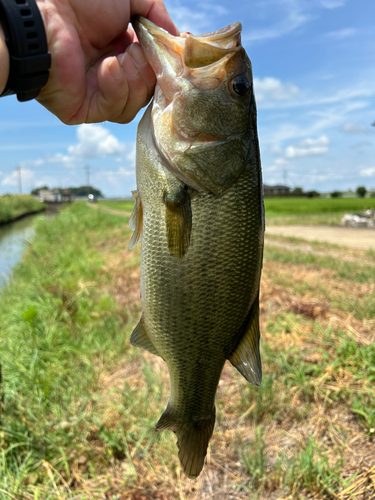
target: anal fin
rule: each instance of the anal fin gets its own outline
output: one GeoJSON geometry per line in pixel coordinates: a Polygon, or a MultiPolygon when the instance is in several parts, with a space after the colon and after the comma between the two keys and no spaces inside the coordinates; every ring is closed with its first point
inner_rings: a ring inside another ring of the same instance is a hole
{"type": "Polygon", "coordinates": [[[255,385],[260,385],[262,377],[262,371],[260,354],[259,349],[260,332],[259,329],[259,294],[254,302],[246,319],[246,324],[245,331],[235,350],[228,359],[239,372],[243,375],[246,380],[255,385]]]}
{"type": "Polygon", "coordinates": [[[141,199],[139,193],[136,191],[132,191],[132,195],[135,200],[133,211],[129,220],[129,227],[133,230],[133,234],[130,241],[129,246],[130,251],[138,244],[141,239],[142,232],[143,226],[143,209],[141,199]]]}
{"type": "Polygon", "coordinates": [[[130,340],[130,342],[133,346],[140,347],[147,350],[152,354],[159,355],[157,350],[151,340],[147,332],[143,317],[143,315],[139,322],[133,331],[130,340]]]}
{"type": "Polygon", "coordinates": [[[190,238],[192,223],[192,216],[190,198],[186,185],[180,184],[177,190],[170,192],[166,192],[164,196],[164,200],[166,208],[166,223],[168,243],[168,247],[173,256],[183,257],[187,250],[190,242],[190,238]]]}

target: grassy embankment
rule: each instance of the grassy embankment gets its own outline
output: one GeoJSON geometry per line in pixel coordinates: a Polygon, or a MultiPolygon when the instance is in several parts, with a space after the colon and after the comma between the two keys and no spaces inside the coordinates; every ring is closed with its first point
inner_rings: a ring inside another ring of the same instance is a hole
{"type": "Polygon", "coordinates": [[[18,218],[24,214],[37,212],[41,211],[45,209],[45,204],[41,203],[32,196],[28,195],[5,195],[0,197],[0,225],[11,221],[18,218]]]}
{"type": "Polygon", "coordinates": [[[373,252],[355,251],[317,244],[308,251],[296,242],[294,249],[279,247],[277,237],[266,244],[261,300],[262,353],[264,376],[261,388],[250,386],[229,364],[224,370],[217,394],[217,420],[206,467],[196,482],[188,481],[180,471],[174,436],[171,432],[154,433],[153,427],[166,406],[169,394],[167,373],[163,362],[158,358],[129,345],[129,336],[140,315],[139,292],[139,246],[133,253],[126,250],[130,234],[124,218],[76,204],[64,210],[52,221],[38,221],[37,236],[0,299],[1,351],[5,395],[3,423],[0,433],[0,499],[129,499],[133,500],[212,499],[308,499],[367,500],[375,498],[375,257],[373,252]]]}

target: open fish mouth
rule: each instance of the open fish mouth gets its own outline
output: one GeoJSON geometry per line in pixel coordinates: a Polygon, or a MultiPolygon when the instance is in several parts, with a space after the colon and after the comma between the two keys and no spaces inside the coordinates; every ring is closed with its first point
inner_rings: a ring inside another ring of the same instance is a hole
{"type": "Polygon", "coordinates": [[[233,23],[218,31],[202,35],[195,36],[189,33],[184,33],[179,36],[174,36],[141,16],[135,16],[132,20],[132,24],[147,59],[154,71],[163,93],[168,100],[172,100],[175,93],[186,88],[189,84],[194,85],[199,71],[199,82],[204,78],[206,89],[215,88],[225,76],[225,63],[237,52],[243,50],[241,46],[240,37],[242,26],[240,22],[233,23]]]}

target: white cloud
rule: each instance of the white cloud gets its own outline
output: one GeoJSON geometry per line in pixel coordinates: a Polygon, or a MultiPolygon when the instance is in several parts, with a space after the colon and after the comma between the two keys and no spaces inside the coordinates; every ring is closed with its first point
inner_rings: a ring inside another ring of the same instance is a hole
{"type": "Polygon", "coordinates": [[[254,88],[256,99],[259,102],[267,100],[284,100],[296,98],[299,93],[298,87],[292,84],[284,84],[279,80],[275,78],[270,77],[266,77],[262,80],[255,77],[254,80],[254,88]]]}
{"type": "Polygon", "coordinates": [[[371,168],[363,169],[360,171],[360,175],[363,176],[370,177],[375,175],[375,167],[371,168]]]}
{"type": "MultiPolygon", "coordinates": [[[[19,182],[19,173],[17,169],[10,174],[4,177],[5,178],[1,181],[1,185],[6,186],[17,186],[19,182]]],[[[22,182],[29,180],[34,178],[34,171],[31,170],[26,168],[21,168],[21,178],[22,182]]]]}
{"type": "Polygon", "coordinates": [[[33,160],[27,160],[21,161],[19,165],[20,165],[21,168],[26,168],[36,166],[40,166],[44,165],[45,162],[46,161],[40,158],[39,159],[33,160]]]}
{"type": "Polygon", "coordinates": [[[310,16],[302,13],[302,6],[299,1],[291,0],[287,0],[282,2],[278,2],[275,6],[275,16],[277,20],[272,26],[244,33],[241,39],[245,42],[273,39],[278,38],[295,30],[310,20],[310,16]],[[278,9],[278,7],[282,9],[281,13],[278,9]]]}
{"type": "Polygon", "coordinates": [[[70,156],[77,158],[96,158],[111,155],[120,155],[125,149],[125,145],[118,140],[110,131],[101,125],[87,124],[83,124],[78,127],[77,132],[78,144],[69,147],[68,149],[70,156]]]}
{"type": "Polygon", "coordinates": [[[293,158],[310,156],[317,155],[323,155],[327,153],[330,142],[327,136],[323,135],[315,139],[308,138],[303,140],[294,146],[288,146],[285,150],[285,156],[288,158],[293,158]]]}
{"type": "Polygon", "coordinates": [[[210,24],[207,18],[207,13],[200,9],[192,9],[181,5],[176,6],[169,6],[168,9],[169,13],[174,21],[175,24],[181,32],[189,31],[195,35],[198,35],[204,32],[210,24]]]}
{"type": "Polygon", "coordinates": [[[347,38],[353,36],[357,33],[357,30],[353,28],[347,28],[327,33],[327,35],[325,36],[338,40],[347,38]]]}
{"type": "Polygon", "coordinates": [[[346,123],[341,127],[341,131],[348,133],[355,134],[366,134],[370,132],[370,130],[364,125],[357,124],[353,123],[346,123]]]}
{"type": "Polygon", "coordinates": [[[47,161],[51,163],[60,163],[64,165],[65,167],[70,168],[75,168],[77,163],[75,158],[72,156],[61,153],[57,153],[54,155],[49,157],[47,161]]]}
{"type": "MultiPolygon", "coordinates": [[[[49,157],[47,161],[51,163],[61,163],[67,168],[74,168],[81,164],[83,159],[94,159],[109,156],[116,156],[116,161],[123,152],[127,150],[126,145],[118,140],[110,131],[101,125],[84,124],[77,127],[77,144],[68,147],[68,153],[57,153],[49,157]]],[[[132,155],[132,149],[127,155],[132,155]]]]}
{"type": "Polygon", "coordinates": [[[342,7],[345,5],[345,1],[343,0],[321,0],[321,2],[322,6],[328,9],[333,9],[337,8],[342,7]]]}
{"type": "Polygon", "coordinates": [[[128,146],[128,152],[126,155],[126,160],[132,164],[133,165],[135,165],[136,159],[136,144],[135,142],[130,146],[128,146]]]}
{"type": "Polygon", "coordinates": [[[289,162],[283,158],[281,157],[277,158],[276,158],[274,162],[271,166],[263,168],[264,171],[269,172],[279,171],[279,172],[288,165],[289,165],[289,162]]]}
{"type": "MultiPolygon", "coordinates": [[[[104,170],[96,172],[92,177],[94,182],[102,184],[103,183],[107,183],[114,187],[118,187],[123,185],[125,179],[129,179],[133,177],[134,178],[135,174],[134,169],[128,169],[124,167],[120,167],[116,170],[104,170]]],[[[136,180],[132,179],[130,180],[136,180]]]]}

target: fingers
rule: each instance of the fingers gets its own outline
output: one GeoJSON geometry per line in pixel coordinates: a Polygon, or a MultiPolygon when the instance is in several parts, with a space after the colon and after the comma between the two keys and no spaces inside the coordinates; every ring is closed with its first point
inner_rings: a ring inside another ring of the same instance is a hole
{"type": "Polygon", "coordinates": [[[98,88],[90,100],[88,108],[86,122],[98,122],[106,120],[121,123],[128,123],[134,118],[138,111],[148,103],[152,96],[156,80],[154,73],[144,56],[139,44],[135,43],[128,47],[125,53],[119,56],[107,58],[98,66],[97,74],[98,88]]]}
{"type": "Polygon", "coordinates": [[[179,32],[173,22],[169,15],[167,10],[162,0],[131,0],[130,4],[131,10],[131,15],[140,15],[148,19],[155,24],[166,30],[173,35],[179,35],[179,32]]]}

